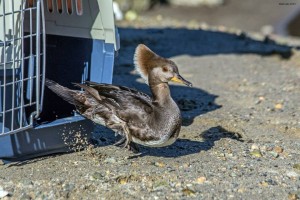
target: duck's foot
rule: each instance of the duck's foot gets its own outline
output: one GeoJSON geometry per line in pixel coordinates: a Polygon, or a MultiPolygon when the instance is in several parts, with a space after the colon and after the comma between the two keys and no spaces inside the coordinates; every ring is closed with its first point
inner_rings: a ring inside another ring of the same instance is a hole
{"type": "Polygon", "coordinates": [[[138,145],[132,142],[130,142],[129,146],[128,144],[126,148],[128,148],[128,150],[129,150],[136,154],[137,153],[139,153],[139,149],[138,145]]]}
{"type": "Polygon", "coordinates": [[[139,151],[138,145],[132,142],[129,143],[129,141],[128,143],[125,137],[122,137],[120,140],[115,143],[114,144],[114,145],[119,147],[126,148],[134,153],[138,153],[139,151]]]}

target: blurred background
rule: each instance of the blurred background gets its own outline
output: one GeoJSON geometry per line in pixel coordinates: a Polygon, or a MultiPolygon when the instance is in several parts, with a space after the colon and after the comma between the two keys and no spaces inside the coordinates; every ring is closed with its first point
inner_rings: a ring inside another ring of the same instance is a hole
{"type": "Polygon", "coordinates": [[[270,35],[274,34],[286,36],[300,36],[300,0],[252,0],[250,1],[240,0],[156,0],[115,0],[114,5],[114,10],[118,27],[133,27],[137,28],[156,27],[186,27],[192,29],[211,29],[212,27],[220,31],[228,30],[231,32],[237,32],[241,31],[262,33],[264,35],[270,35]]]}

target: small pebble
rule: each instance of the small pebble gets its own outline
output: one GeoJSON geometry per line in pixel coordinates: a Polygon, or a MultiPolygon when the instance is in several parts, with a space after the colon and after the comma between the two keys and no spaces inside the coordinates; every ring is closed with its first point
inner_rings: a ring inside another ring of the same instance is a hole
{"type": "Polygon", "coordinates": [[[195,191],[192,190],[188,188],[186,188],[182,190],[183,194],[187,196],[194,196],[195,195],[195,191]]]}
{"type": "Polygon", "coordinates": [[[263,181],[259,184],[261,184],[261,186],[266,187],[269,185],[267,182],[263,181]]]}
{"type": "Polygon", "coordinates": [[[267,147],[264,145],[260,147],[260,150],[263,151],[267,151],[267,147]]]}
{"type": "Polygon", "coordinates": [[[290,171],[286,173],[287,176],[292,179],[297,179],[295,178],[299,177],[299,174],[298,174],[294,171],[290,171]]]}
{"type": "Polygon", "coordinates": [[[125,176],[121,176],[117,177],[116,181],[120,184],[123,184],[121,185],[128,183],[128,181],[129,177],[125,176]]]}
{"type": "Polygon", "coordinates": [[[155,162],[154,165],[158,167],[165,167],[166,166],[165,163],[161,162],[155,162]]]}
{"type": "Polygon", "coordinates": [[[95,172],[92,176],[93,179],[98,180],[103,178],[103,175],[101,173],[97,172],[95,172]]]}
{"type": "Polygon", "coordinates": [[[295,169],[300,170],[300,163],[296,163],[298,164],[294,164],[293,167],[295,169]]]}
{"type": "Polygon", "coordinates": [[[278,109],[279,110],[283,108],[283,105],[280,103],[279,103],[275,105],[275,109],[278,109]]]}
{"type": "Polygon", "coordinates": [[[272,156],[274,158],[280,157],[279,156],[279,154],[278,153],[274,151],[271,151],[267,153],[272,156]]]}
{"type": "Polygon", "coordinates": [[[263,156],[262,155],[260,151],[258,150],[254,150],[250,152],[251,155],[259,158],[263,156]]]}
{"type": "Polygon", "coordinates": [[[114,157],[110,157],[108,158],[107,158],[103,161],[106,163],[116,163],[116,159],[114,157]]]}
{"type": "Polygon", "coordinates": [[[240,188],[236,191],[239,193],[244,193],[245,192],[245,188],[240,188]]]}
{"type": "Polygon", "coordinates": [[[0,198],[3,198],[9,195],[8,191],[2,190],[4,189],[0,187],[0,198]]]}
{"type": "Polygon", "coordinates": [[[259,146],[258,145],[254,143],[254,144],[251,145],[251,149],[252,151],[255,150],[259,150],[259,146]]]}
{"type": "Polygon", "coordinates": [[[202,177],[204,176],[200,177],[196,179],[196,183],[201,184],[202,184],[207,180],[206,177],[202,177]]]}
{"type": "Polygon", "coordinates": [[[260,98],[255,102],[255,104],[259,104],[265,100],[265,98],[261,96],[262,97],[258,97],[260,98]]]}
{"type": "Polygon", "coordinates": [[[299,196],[298,195],[294,193],[290,193],[288,196],[288,199],[291,200],[298,200],[299,198],[299,196]]]}
{"type": "Polygon", "coordinates": [[[273,150],[278,153],[282,153],[283,152],[283,148],[279,146],[275,146],[273,150]]]}

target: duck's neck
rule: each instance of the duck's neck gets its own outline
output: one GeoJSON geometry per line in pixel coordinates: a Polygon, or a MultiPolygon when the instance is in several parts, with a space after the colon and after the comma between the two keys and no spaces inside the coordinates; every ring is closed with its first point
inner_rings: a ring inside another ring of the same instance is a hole
{"type": "Polygon", "coordinates": [[[173,101],[171,97],[170,92],[169,85],[166,83],[159,83],[157,84],[150,84],[150,88],[152,93],[154,102],[158,103],[161,106],[167,105],[171,102],[169,101],[173,101]]]}

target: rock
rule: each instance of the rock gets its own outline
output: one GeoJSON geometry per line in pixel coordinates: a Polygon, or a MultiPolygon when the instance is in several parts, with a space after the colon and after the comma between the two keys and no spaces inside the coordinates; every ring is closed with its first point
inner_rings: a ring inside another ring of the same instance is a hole
{"type": "Polygon", "coordinates": [[[120,176],[119,177],[118,176],[116,180],[119,184],[123,184],[121,185],[126,184],[127,184],[129,180],[129,177],[127,176],[120,176]]]}
{"type": "Polygon", "coordinates": [[[202,184],[207,180],[206,177],[202,177],[204,176],[200,177],[196,179],[196,183],[201,184],[202,184]]]}
{"type": "Polygon", "coordinates": [[[1,158],[0,161],[0,166],[5,164],[3,160],[1,158]]]}
{"type": "Polygon", "coordinates": [[[105,159],[104,162],[107,163],[116,163],[116,159],[113,157],[109,157],[105,159]]]}
{"type": "Polygon", "coordinates": [[[244,193],[245,192],[245,188],[240,188],[236,191],[239,193],[244,193]]]}
{"type": "Polygon", "coordinates": [[[283,108],[283,104],[279,103],[275,104],[274,108],[275,106],[275,109],[280,110],[283,108]]]}
{"type": "Polygon", "coordinates": [[[64,183],[62,186],[64,191],[70,192],[71,191],[75,188],[75,185],[72,183],[64,183]]]}
{"type": "Polygon", "coordinates": [[[266,187],[269,185],[267,182],[263,181],[260,183],[261,186],[266,187]]]}
{"type": "Polygon", "coordinates": [[[298,195],[294,193],[290,193],[288,196],[288,199],[291,200],[298,200],[299,198],[299,196],[298,195]]]}
{"type": "Polygon", "coordinates": [[[272,156],[274,158],[280,157],[279,156],[279,154],[277,152],[273,151],[269,151],[268,154],[272,156]]]}
{"type": "Polygon", "coordinates": [[[288,171],[286,174],[289,178],[294,179],[298,178],[299,176],[299,174],[294,171],[288,171]]]}
{"type": "Polygon", "coordinates": [[[104,177],[101,173],[97,172],[95,172],[92,176],[93,179],[98,180],[103,178],[104,177]]]}
{"type": "Polygon", "coordinates": [[[300,170],[300,163],[296,163],[298,164],[294,164],[293,167],[295,169],[300,170]]]}
{"type": "Polygon", "coordinates": [[[258,150],[254,150],[250,152],[251,155],[255,157],[259,157],[258,158],[262,157],[262,155],[260,151],[258,150]]]}
{"type": "Polygon", "coordinates": [[[279,154],[280,153],[284,152],[283,151],[283,148],[279,146],[275,146],[273,150],[274,151],[279,154]]]}
{"type": "Polygon", "coordinates": [[[4,188],[0,187],[0,199],[5,197],[9,195],[9,192],[2,189],[4,188]]]}
{"type": "Polygon", "coordinates": [[[165,167],[166,166],[165,163],[161,162],[155,162],[154,165],[158,167],[165,167]]]}
{"type": "Polygon", "coordinates": [[[182,190],[183,194],[187,196],[195,196],[195,191],[192,190],[188,188],[186,188],[182,190]]]}
{"type": "Polygon", "coordinates": [[[259,146],[258,145],[254,143],[254,144],[251,145],[251,149],[252,151],[255,150],[259,150],[259,146]]]}

